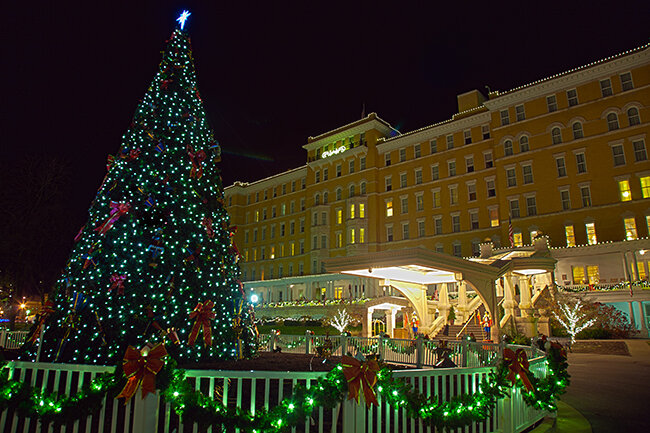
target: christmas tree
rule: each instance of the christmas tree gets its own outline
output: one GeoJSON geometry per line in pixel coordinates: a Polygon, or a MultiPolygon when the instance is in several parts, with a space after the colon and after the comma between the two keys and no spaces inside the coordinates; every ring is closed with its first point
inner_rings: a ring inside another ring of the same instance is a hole
{"type": "Polygon", "coordinates": [[[254,339],[249,324],[251,316],[239,277],[238,252],[231,239],[234,233],[224,206],[222,181],[216,164],[220,161],[220,148],[209,127],[198,89],[189,36],[183,28],[188,15],[185,11],[178,20],[180,24],[168,40],[159,69],[137,109],[117,155],[108,157],[107,173],[89,210],[89,218],[78,234],[69,260],[31,339],[35,343],[43,328],[44,335],[40,361],[104,364],[113,364],[121,359],[128,345],[139,348],[147,343],[164,342],[170,354],[181,363],[249,356],[254,347],[254,339]]]}

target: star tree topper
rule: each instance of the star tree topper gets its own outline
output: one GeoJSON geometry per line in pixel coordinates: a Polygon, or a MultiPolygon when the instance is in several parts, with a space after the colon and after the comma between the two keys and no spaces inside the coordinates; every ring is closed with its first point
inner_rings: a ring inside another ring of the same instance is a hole
{"type": "Polygon", "coordinates": [[[180,25],[180,29],[183,30],[185,23],[187,19],[191,14],[189,11],[185,10],[184,10],[176,21],[178,21],[180,25]]]}

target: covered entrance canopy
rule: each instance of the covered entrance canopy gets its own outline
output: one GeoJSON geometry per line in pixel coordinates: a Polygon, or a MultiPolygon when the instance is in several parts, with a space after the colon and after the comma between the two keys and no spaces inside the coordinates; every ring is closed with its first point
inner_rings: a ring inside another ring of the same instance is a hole
{"type": "MultiPolygon", "coordinates": [[[[405,249],[385,251],[356,256],[332,258],[325,261],[326,271],[379,279],[382,286],[389,286],[400,292],[412,305],[420,320],[420,327],[423,332],[431,331],[438,328],[446,322],[445,305],[438,305],[441,314],[435,319],[435,308],[430,308],[427,298],[427,285],[439,284],[445,292],[447,283],[459,283],[459,287],[471,286],[479,296],[492,318],[496,318],[498,300],[495,284],[497,279],[507,272],[535,273],[531,270],[552,268],[555,262],[546,258],[521,257],[527,263],[515,263],[520,260],[494,261],[487,264],[435,252],[424,248],[405,249]]],[[[500,332],[498,320],[493,320],[492,339],[497,341],[500,332]]]]}

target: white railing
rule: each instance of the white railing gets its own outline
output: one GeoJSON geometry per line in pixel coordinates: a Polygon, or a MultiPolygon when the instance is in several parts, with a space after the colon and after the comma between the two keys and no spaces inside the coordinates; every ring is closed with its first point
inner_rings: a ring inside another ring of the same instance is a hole
{"type": "MultiPolygon", "coordinates": [[[[56,429],[7,410],[0,414],[0,425],[5,433],[49,433],[55,431],[97,433],[198,433],[198,425],[185,425],[157,392],[142,400],[139,392],[125,405],[120,401],[105,397],[101,409],[97,414],[56,429]]],[[[229,409],[239,408],[252,412],[271,409],[292,393],[298,383],[311,387],[325,372],[225,371],[187,370],[187,376],[189,381],[206,395],[218,399],[229,409]]],[[[320,407],[294,431],[309,433],[340,432],[344,433],[367,432],[436,432],[433,428],[424,425],[420,419],[408,418],[404,408],[391,406],[379,399],[379,407],[367,407],[350,400],[332,409],[320,407]]],[[[3,373],[14,379],[19,379],[41,389],[70,396],[99,374],[110,371],[115,367],[21,362],[10,362],[3,373]]],[[[491,371],[491,367],[453,369],[423,369],[394,371],[394,377],[406,380],[420,393],[428,397],[434,397],[441,403],[461,394],[476,392],[480,382],[491,371]]],[[[490,418],[465,428],[464,432],[505,433],[522,432],[547,414],[533,409],[524,403],[519,390],[513,390],[510,397],[500,400],[490,418]]],[[[543,356],[530,361],[530,369],[538,378],[547,375],[547,365],[543,356]]],[[[226,431],[240,433],[231,426],[226,431]]],[[[209,428],[206,432],[215,433],[219,430],[209,428]]]]}
{"type": "MultiPolygon", "coordinates": [[[[280,349],[283,353],[299,353],[317,355],[317,346],[323,346],[328,337],[332,343],[331,356],[339,356],[347,353],[354,355],[359,351],[365,355],[372,354],[377,354],[380,360],[391,363],[419,368],[435,366],[440,359],[442,348],[441,343],[435,340],[415,339],[390,339],[381,337],[375,338],[361,337],[312,335],[308,333],[304,336],[296,336],[288,335],[274,336],[260,335],[261,349],[271,351],[280,349]]],[[[506,345],[463,340],[457,341],[452,340],[446,342],[449,353],[449,357],[458,367],[479,367],[492,366],[496,364],[506,345]]],[[[534,347],[508,345],[514,349],[523,348],[530,360],[539,356],[541,352],[534,347]]]]}
{"type": "Polygon", "coordinates": [[[3,328],[0,332],[0,348],[9,349],[17,349],[21,347],[25,342],[30,331],[9,331],[3,328]]]}

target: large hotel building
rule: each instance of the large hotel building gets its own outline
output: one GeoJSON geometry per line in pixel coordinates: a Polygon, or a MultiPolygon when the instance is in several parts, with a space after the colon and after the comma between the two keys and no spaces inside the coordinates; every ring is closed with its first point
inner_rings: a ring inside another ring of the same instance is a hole
{"type": "Polygon", "coordinates": [[[242,256],[240,263],[246,286],[257,290],[267,301],[372,296],[362,279],[337,284],[336,277],[325,273],[325,259],[421,246],[431,250],[461,257],[478,256],[482,243],[491,241],[495,252],[516,247],[526,248],[538,236],[547,235],[553,256],[558,259],[555,280],[562,285],[598,284],[647,279],[650,220],[650,171],[647,136],[650,131],[650,44],[507,91],[494,91],[486,95],[475,89],[458,95],[458,112],[447,119],[405,134],[397,131],[376,113],[306,140],[306,165],[250,183],[236,182],[224,190],[231,222],[239,228],[234,239],[242,256]]]}

